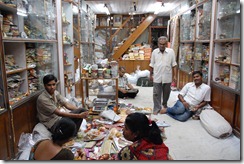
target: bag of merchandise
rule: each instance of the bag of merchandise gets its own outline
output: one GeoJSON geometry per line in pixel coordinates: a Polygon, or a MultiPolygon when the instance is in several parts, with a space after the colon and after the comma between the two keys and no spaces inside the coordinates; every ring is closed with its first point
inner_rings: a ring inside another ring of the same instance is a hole
{"type": "Polygon", "coordinates": [[[231,135],[232,133],[232,128],[230,124],[224,119],[224,117],[219,114],[219,113],[212,109],[205,109],[204,111],[203,109],[200,115],[200,121],[202,125],[207,131],[209,134],[217,138],[225,138],[231,135]]]}

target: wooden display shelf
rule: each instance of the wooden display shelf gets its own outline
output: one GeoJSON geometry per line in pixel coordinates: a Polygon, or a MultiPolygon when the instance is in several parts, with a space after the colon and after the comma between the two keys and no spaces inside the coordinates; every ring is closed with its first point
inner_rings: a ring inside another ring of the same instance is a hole
{"type": "Polygon", "coordinates": [[[116,107],[118,110],[118,80],[117,76],[116,78],[96,78],[86,77],[82,77],[80,83],[81,81],[81,87],[82,85],[81,90],[82,104],[84,108],[86,106],[85,101],[84,91],[84,87],[85,87],[85,91],[86,97],[89,97],[89,80],[115,80],[116,83],[115,88],[115,93],[116,91],[115,95],[116,107]]]}
{"type": "Polygon", "coordinates": [[[137,66],[140,66],[140,68],[138,69],[143,70],[149,70],[149,68],[150,60],[122,60],[118,62],[120,67],[121,66],[122,66],[126,68],[126,73],[130,73],[128,74],[135,72],[137,70],[137,66]]]}

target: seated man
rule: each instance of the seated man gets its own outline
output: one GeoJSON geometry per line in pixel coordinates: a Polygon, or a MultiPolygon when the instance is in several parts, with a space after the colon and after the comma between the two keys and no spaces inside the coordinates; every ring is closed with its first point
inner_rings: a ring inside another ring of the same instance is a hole
{"type": "Polygon", "coordinates": [[[210,86],[207,85],[202,82],[202,72],[198,71],[194,71],[192,74],[194,82],[190,82],[185,85],[180,92],[178,96],[179,100],[177,100],[177,101],[173,107],[164,108],[159,112],[162,114],[166,113],[170,116],[175,119],[183,122],[188,120],[193,115],[193,119],[197,119],[203,107],[209,103],[210,102],[211,90],[210,86]]]}
{"type": "Polygon", "coordinates": [[[119,67],[119,72],[118,87],[118,97],[121,98],[129,97],[130,98],[135,98],[137,94],[139,91],[139,90],[134,88],[128,81],[128,78],[124,75],[125,73],[125,68],[123,67],[119,67]]]}
{"type": "Polygon", "coordinates": [[[66,101],[65,99],[56,89],[57,78],[53,75],[47,75],[43,77],[43,82],[45,89],[39,96],[37,100],[37,116],[40,122],[40,123],[44,124],[51,133],[55,133],[56,127],[58,123],[61,119],[67,118],[73,121],[76,125],[76,133],[77,133],[81,125],[83,118],[86,118],[88,115],[88,111],[82,108],[79,108],[72,104],[66,101]],[[67,108],[65,109],[71,110],[71,112],[67,112],[64,110],[59,110],[63,107],[67,108]]]}

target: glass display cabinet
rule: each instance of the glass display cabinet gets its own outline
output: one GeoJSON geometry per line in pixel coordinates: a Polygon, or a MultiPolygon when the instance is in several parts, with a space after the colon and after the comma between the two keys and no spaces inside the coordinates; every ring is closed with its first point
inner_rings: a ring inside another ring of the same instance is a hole
{"type": "Polygon", "coordinates": [[[202,70],[203,75],[203,79],[206,83],[208,81],[209,67],[210,48],[209,43],[196,43],[195,45],[195,49],[194,62],[193,67],[194,71],[200,70],[201,72],[202,70]]]}
{"type": "MultiPolygon", "coordinates": [[[[193,72],[197,70],[202,71],[203,75],[203,79],[205,83],[210,83],[209,72],[210,47],[212,16],[212,1],[208,1],[204,1],[198,2],[187,11],[181,15],[180,20],[180,45],[179,66],[180,70],[184,72],[187,76],[193,72]]],[[[188,3],[191,4],[193,3],[188,3]]]]}
{"type": "Polygon", "coordinates": [[[63,51],[63,61],[64,71],[63,69],[64,74],[64,78],[65,94],[66,97],[73,97],[75,94],[75,89],[74,85],[75,79],[74,80],[75,75],[74,58],[74,46],[73,27],[73,12],[72,12],[75,5],[76,4],[71,2],[63,0],[62,3],[62,31],[63,51]]]}
{"type": "Polygon", "coordinates": [[[196,40],[210,40],[211,25],[212,7],[212,1],[207,1],[209,2],[204,3],[198,7],[197,8],[197,18],[196,35],[196,40]]]}
{"type": "Polygon", "coordinates": [[[3,19],[2,39],[3,53],[3,58],[5,65],[6,72],[3,74],[4,80],[6,79],[8,91],[8,98],[9,104],[13,107],[26,98],[30,97],[43,89],[42,80],[43,76],[49,73],[54,73],[58,78],[58,66],[57,62],[53,62],[57,59],[56,21],[56,15],[55,4],[52,0],[40,1],[29,0],[27,4],[22,1],[16,1],[16,5],[8,5],[0,2],[0,8],[3,19]],[[38,4],[41,7],[37,7],[37,2],[38,4]]]}
{"type": "Polygon", "coordinates": [[[180,39],[179,58],[179,69],[186,74],[190,74],[191,73],[193,69],[193,65],[194,61],[193,62],[194,52],[194,42],[196,18],[196,12],[195,8],[186,12],[180,16],[180,39]]]}
{"type": "Polygon", "coordinates": [[[241,57],[240,46],[240,26],[241,28],[240,21],[241,23],[240,16],[240,1],[236,0],[227,1],[219,0],[217,4],[217,14],[216,35],[214,41],[214,51],[213,74],[213,81],[230,88],[236,90],[234,91],[240,92],[240,61],[241,57]]]}
{"type": "Polygon", "coordinates": [[[218,2],[217,17],[216,37],[215,39],[226,39],[239,38],[240,40],[240,1],[238,0],[233,0],[227,1],[223,0],[219,0],[218,2]]]}
{"type": "MultiPolygon", "coordinates": [[[[2,57],[3,53],[3,49],[1,47],[0,49],[0,57],[1,55],[0,62],[0,114],[6,111],[7,110],[6,105],[6,99],[5,101],[6,95],[6,82],[4,80],[4,75],[5,77],[4,72],[5,72],[4,61],[2,57]]],[[[0,35],[0,40],[2,40],[2,35],[0,35]]],[[[1,31],[1,26],[0,29],[1,31]]]]}
{"type": "Polygon", "coordinates": [[[81,12],[81,18],[80,22],[81,26],[81,49],[80,47],[81,55],[81,62],[82,66],[85,66],[87,64],[94,64],[96,59],[95,58],[95,36],[94,38],[95,32],[95,25],[96,19],[94,14],[89,7],[88,7],[87,11],[86,11],[82,9],[81,12]]]}
{"type": "MultiPolygon", "coordinates": [[[[18,151],[18,144],[21,134],[26,133],[31,133],[38,121],[36,117],[36,102],[37,98],[43,89],[42,78],[47,74],[54,74],[59,80],[59,72],[57,44],[57,32],[56,1],[50,0],[13,0],[9,1],[0,1],[0,18],[1,22],[0,53],[0,103],[0,136],[1,140],[0,145],[3,149],[0,150],[0,159],[6,160],[10,160],[15,158],[18,151]]],[[[60,85],[58,84],[57,89],[60,90],[60,85]]]]}
{"type": "Polygon", "coordinates": [[[241,110],[240,106],[241,92],[241,50],[240,46],[241,42],[240,33],[241,22],[240,7],[240,0],[232,0],[228,1],[222,0],[215,0],[216,7],[215,14],[215,20],[214,33],[215,35],[213,39],[212,69],[211,82],[211,90],[212,88],[211,97],[211,104],[213,108],[217,111],[232,125],[234,134],[240,137],[241,129],[241,110]]]}
{"type": "Polygon", "coordinates": [[[99,99],[106,99],[109,101],[113,102],[112,105],[118,109],[118,104],[119,106],[118,99],[118,91],[117,93],[118,87],[118,79],[117,77],[111,78],[97,78],[83,77],[81,81],[82,86],[86,86],[83,91],[82,98],[82,102],[83,106],[91,110],[89,111],[93,113],[94,113],[93,109],[92,102],[98,98],[99,99]]]}
{"type": "Polygon", "coordinates": [[[191,10],[185,13],[181,16],[180,23],[180,32],[181,30],[180,37],[180,41],[185,41],[189,40],[193,41],[195,38],[195,32],[196,16],[196,10],[194,9],[192,10],[191,10]]]}
{"type": "Polygon", "coordinates": [[[180,46],[180,52],[179,65],[179,69],[180,69],[187,73],[191,73],[193,65],[193,60],[194,48],[194,44],[192,43],[181,43],[180,46]]]}

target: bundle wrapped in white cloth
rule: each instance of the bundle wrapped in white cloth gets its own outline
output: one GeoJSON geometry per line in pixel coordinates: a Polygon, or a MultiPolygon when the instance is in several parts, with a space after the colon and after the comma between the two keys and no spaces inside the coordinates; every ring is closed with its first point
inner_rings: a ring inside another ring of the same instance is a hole
{"type": "Polygon", "coordinates": [[[219,114],[219,113],[212,109],[205,109],[204,111],[203,109],[200,115],[200,121],[202,125],[209,134],[217,138],[225,138],[231,135],[232,133],[232,128],[230,124],[226,121],[224,117],[219,114]]]}

